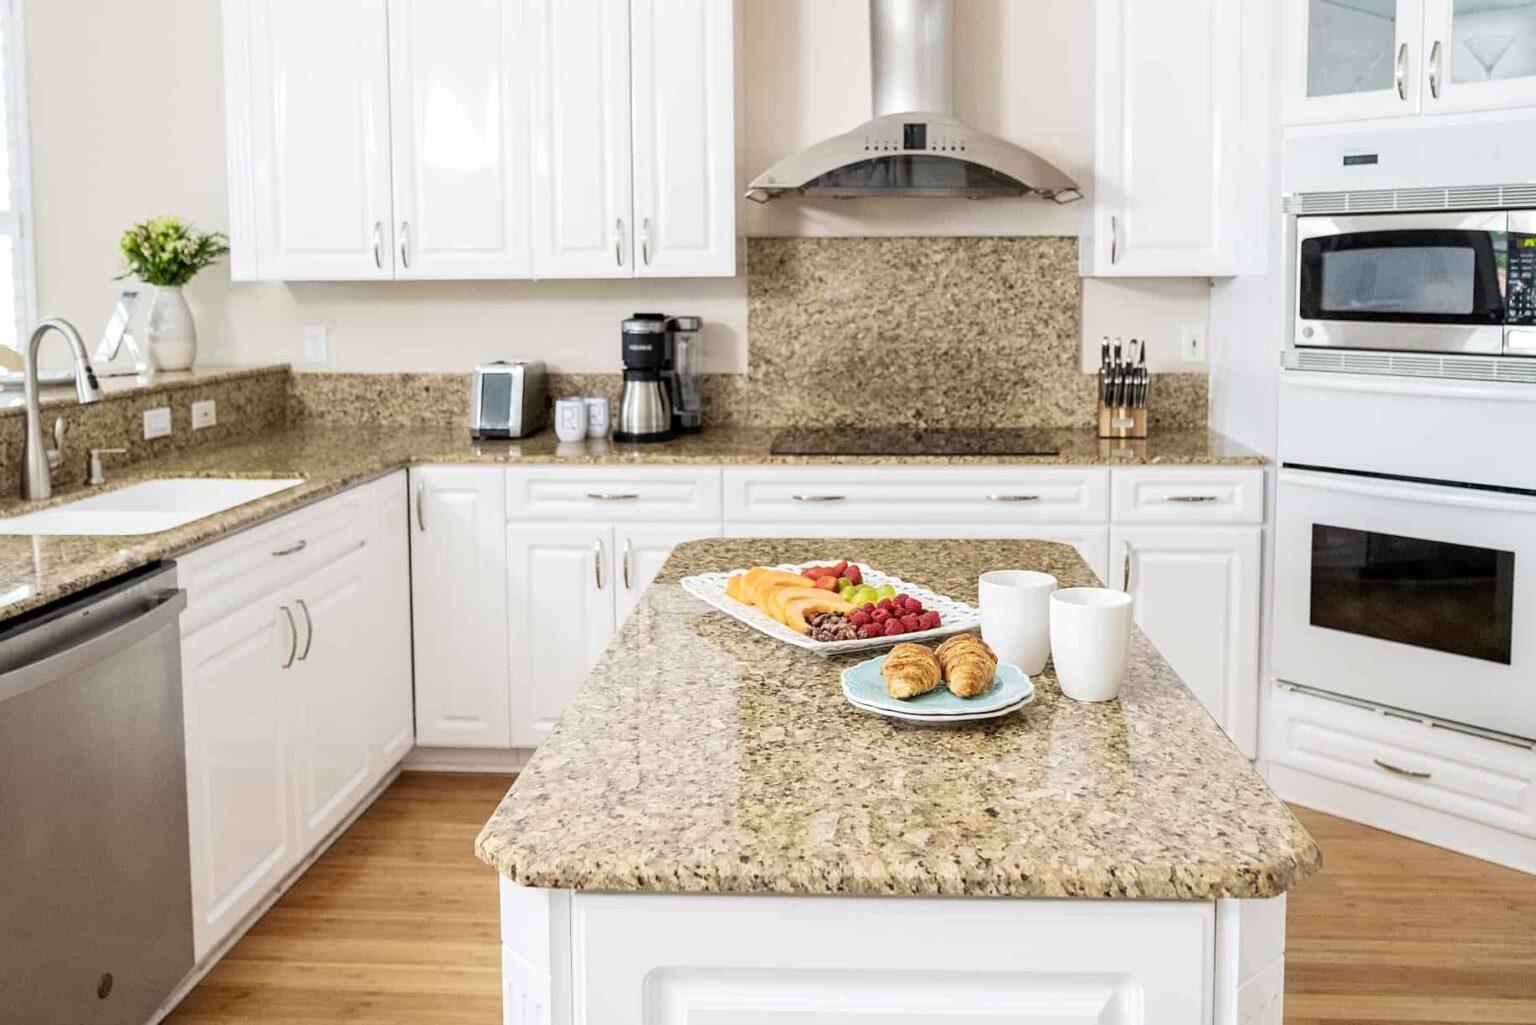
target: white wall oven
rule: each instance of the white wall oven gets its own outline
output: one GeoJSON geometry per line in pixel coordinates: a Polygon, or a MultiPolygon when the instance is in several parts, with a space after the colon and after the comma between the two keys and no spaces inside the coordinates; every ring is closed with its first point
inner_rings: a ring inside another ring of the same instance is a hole
{"type": "Polygon", "coordinates": [[[1536,357],[1536,209],[1297,217],[1293,343],[1296,348],[1379,350],[1466,355],[1536,357]]]}

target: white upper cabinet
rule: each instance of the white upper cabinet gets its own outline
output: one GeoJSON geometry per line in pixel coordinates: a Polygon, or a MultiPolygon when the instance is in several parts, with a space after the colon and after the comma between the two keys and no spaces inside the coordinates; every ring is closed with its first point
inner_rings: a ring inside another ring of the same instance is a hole
{"type": "Polygon", "coordinates": [[[632,0],[634,267],[638,276],[730,276],[736,273],[736,179],[734,26],[733,5],[729,0],[632,0]]]}
{"type": "Polygon", "coordinates": [[[1246,226],[1262,218],[1266,178],[1259,148],[1249,133],[1266,112],[1252,83],[1261,79],[1268,46],[1254,45],[1268,34],[1269,0],[1190,0],[1171,18],[1167,4],[1151,0],[1098,0],[1096,42],[1097,77],[1095,178],[1091,221],[1081,247],[1082,272],[1090,276],[1219,276],[1263,270],[1264,246],[1242,245],[1246,226]]]}
{"type": "Polygon", "coordinates": [[[534,274],[538,277],[632,277],[629,0],[531,0],[529,62],[532,78],[532,129],[534,209],[534,274]]]}
{"type": "Polygon", "coordinates": [[[529,81],[525,62],[526,30],[524,5],[497,0],[389,0],[389,23],[396,272],[398,278],[522,278],[531,273],[529,165],[526,132],[529,81]]]}
{"type": "Polygon", "coordinates": [[[1285,122],[1294,125],[1485,109],[1536,104],[1536,0],[1297,0],[1284,6],[1285,122]]]}
{"type": "Polygon", "coordinates": [[[232,274],[236,280],[285,280],[670,277],[732,275],[736,272],[737,174],[736,5],[734,0],[632,0],[572,0],[223,0],[232,274]]]}
{"type": "Polygon", "coordinates": [[[236,250],[231,270],[236,279],[389,279],[394,273],[389,247],[391,208],[388,48],[384,0],[335,0],[320,5],[307,0],[225,0],[225,14],[231,187],[231,236],[236,250]]]}

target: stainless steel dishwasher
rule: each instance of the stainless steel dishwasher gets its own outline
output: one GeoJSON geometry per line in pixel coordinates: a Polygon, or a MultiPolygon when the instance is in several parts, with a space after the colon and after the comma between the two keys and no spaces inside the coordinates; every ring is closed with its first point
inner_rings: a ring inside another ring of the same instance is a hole
{"type": "Polygon", "coordinates": [[[0,1009],[0,1019],[31,1024],[142,1025],[193,968],[193,952],[178,619],[187,597],[176,585],[175,564],[163,563],[0,628],[0,1009]]]}

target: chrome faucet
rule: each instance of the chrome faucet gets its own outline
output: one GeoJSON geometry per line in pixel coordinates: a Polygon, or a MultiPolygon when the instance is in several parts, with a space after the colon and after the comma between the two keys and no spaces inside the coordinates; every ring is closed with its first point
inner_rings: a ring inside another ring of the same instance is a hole
{"type": "Polygon", "coordinates": [[[50,330],[55,330],[64,336],[70,348],[75,367],[75,383],[78,402],[83,405],[101,401],[103,395],[79,332],[67,320],[51,317],[39,321],[30,338],[24,352],[24,394],[26,409],[26,424],[22,497],[33,502],[51,497],[51,471],[61,462],[62,420],[56,424],[54,435],[55,448],[46,448],[43,441],[39,406],[37,360],[41,341],[50,330]]]}

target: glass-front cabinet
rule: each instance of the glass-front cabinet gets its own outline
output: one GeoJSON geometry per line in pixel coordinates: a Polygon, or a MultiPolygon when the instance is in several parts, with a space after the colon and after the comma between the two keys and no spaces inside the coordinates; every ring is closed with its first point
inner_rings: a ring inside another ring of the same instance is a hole
{"type": "Polygon", "coordinates": [[[1291,125],[1536,104],[1536,0],[1292,0],[1284,4],[1286,42],[1285,121],[1291,125]]]}

